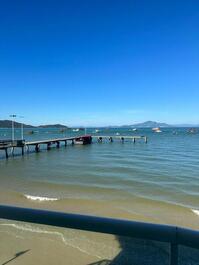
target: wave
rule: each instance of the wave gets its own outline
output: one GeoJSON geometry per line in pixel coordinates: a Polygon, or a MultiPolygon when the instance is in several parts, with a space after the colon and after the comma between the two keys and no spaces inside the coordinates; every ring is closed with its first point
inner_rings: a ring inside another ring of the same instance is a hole
{"type": "Polygon", "coordinates": [[[26,232],[33,233],[44,234],[59,238],[65,245],[79,250],[81,252],[90,256],[92,256],[101,259],[110,259],[115,256],[118,252],[118,249],[115,247],[110,245],[109,241],[107,245],[106,242],[97,242],[96,239],[91,238],[87,237],[83,231],[79,232],[77,232],[71,229],[67,229],[66,234],[62,233],[61,231],[47,230],[43,228],[40,227],[27,224],[22,225],[17,223],[0,223],[0,227],[12,227],[12,228],[26,232]]]}
{"type": "Polygon", "coordinates": [[[38,201],[42,202],[47,201],[58,201],[59,199],[60,198],[55,198],[45,197],[37,196],[29,195],[25,194],[24,197],[27,199],[34,201],[38,201]]]}
{"type": "Polygon", "coordinates": [[[197,215],[199,216],[199,210],[193,209],[192,208],[192,212],[197,215]]]}

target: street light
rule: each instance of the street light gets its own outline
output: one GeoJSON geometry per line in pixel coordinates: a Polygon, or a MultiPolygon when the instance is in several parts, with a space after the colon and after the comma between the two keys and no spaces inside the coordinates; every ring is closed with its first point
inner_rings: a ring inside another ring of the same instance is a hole
{"type": "Polygon", "coordinates": [[[16,116],[17,115],[13,114],[9,116],[12,117],[12,142],[14,142],[14,119],[16,116]]]}
{"type": "MultiPolygon", "coordinates": [[[[21,122],[21,139],[22,141],[24,137],[24,133],[23,122],[21,122]]],[[[20,116],[18,117],[23,119],[24,117],[25,116],[20,116]]]]}

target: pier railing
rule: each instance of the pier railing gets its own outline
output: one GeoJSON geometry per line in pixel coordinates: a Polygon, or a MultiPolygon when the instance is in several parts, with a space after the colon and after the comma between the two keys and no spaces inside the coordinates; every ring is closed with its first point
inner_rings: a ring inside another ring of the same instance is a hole
{"type": "Polygon", "coordinates": [[[170,265],[178,265],[178,246],[180,245],[189,247],[199,249],[199,231],[198,231],[172,226],[131,221],[115,219],[110,218],[98,217],[82,215],[65,213],[52,211],[24,208],[9,206],[0,205],[0,218],[5,219],[40,224],[75,229],[83,230],[92,232],[96,232],[120,236],[125,236],[131,238],[150,240],[165,242],[170,244],[170,265]]]}

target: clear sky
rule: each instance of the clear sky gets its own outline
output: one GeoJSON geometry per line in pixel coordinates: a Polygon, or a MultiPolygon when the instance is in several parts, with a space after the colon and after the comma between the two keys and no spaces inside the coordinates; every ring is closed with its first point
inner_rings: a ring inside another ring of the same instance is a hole
{"type": "Polygon", "coordinates": [[[28,0],[7,0],[0,3],[0,119],[7,119],[10,114],[14,113],[25,116],[24,122],[33,124],[50,123],[63,123],[67,125],[98,126],[103,125],[130,124],[147,120],[153,120],[171,123],[199,123],[199,0],[193,0],[119,0],[28,0]]]}

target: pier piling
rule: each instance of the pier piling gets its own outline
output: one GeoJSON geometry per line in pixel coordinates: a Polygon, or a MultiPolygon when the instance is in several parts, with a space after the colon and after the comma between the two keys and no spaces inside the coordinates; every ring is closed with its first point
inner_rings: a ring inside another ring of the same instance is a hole
{"type": "Polygon", "coordinates": [[[35,151],[37,154],[40,150],[39,144],[36,144],[35,147],[35,151]]]}
{"type": "Polygon", "coordinates": [[[9,155],[8,157],[8,149],[6,147],[5,150],[6,159],[8,159],[9,155]]]}
{"type": "Polygon", "coordinates": [[[51,148],[51,142],[48,142],[47,145],[47,150],[50,150],[51,148]]]}

